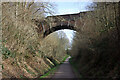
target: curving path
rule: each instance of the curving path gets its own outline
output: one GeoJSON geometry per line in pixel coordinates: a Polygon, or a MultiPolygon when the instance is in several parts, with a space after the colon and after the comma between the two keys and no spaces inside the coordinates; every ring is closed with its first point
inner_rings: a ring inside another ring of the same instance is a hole
{"type": "Polygon", "coordinates": [[[57,73],[56,71],[52,78],[76,78],[71,66],[69,62],[70,57],[68,57],[63,64],[61,64],[57,71],[57,73]]]}

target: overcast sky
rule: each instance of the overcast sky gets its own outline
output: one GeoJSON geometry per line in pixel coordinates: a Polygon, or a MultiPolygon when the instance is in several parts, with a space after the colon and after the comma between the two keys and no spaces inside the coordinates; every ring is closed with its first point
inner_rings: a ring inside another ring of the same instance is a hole
{"type": "MultiPolygon", "coordinates": [[[[92,4],[89,2],[55,2],[56,6],[56,14],[54,15],[59,15],[70,14],[79,13],[80,12],[87,11],[86,6],[92,4]]],[[[63,30],[66,34],[69,39],[70,43],[72,43],[73,33],[75,33],[71,30],[65,30],[67,29],[63,30]]]]}
{"type": "Polygon", "coordinates": [[[56,15],[69,14],[78,13],[83,11],[87,11],[86,6],[92,3],[88,2],[55,2],[56,6],[56,15]]]}

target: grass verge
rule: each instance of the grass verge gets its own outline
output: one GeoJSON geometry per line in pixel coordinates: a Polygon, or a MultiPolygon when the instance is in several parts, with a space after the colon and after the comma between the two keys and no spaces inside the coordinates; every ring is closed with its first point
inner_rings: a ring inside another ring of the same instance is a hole
{"type": "Polygon", "coordinates": [[[58,64],[54,67],[52,68],[46,73],[39,78],[44,78],[51,77],[53,75],[60,65],[61,64],[69,57],[69,55],[66,55],[62,60],[60,63],[60,64],[58,64]]]}
{"type": "Polygon", "coordinates": [[[62,59],[61,64],[70,56],[70,55],[67,55],[62,59]]]}
{"type": "Polygon", "coordinates": [[[50,69],[50,71],[49,71],[40,77],[41,78],[46,78],[52,76],[49,74],[54,74],[54,73],[57,69],[59,65],[56,66],[50,69]]]}

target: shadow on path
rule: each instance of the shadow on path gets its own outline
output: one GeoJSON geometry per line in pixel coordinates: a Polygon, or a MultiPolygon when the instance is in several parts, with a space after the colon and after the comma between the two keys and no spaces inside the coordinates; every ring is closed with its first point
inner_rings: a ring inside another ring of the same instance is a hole
{"type": "Polygon", "coordinates": [[[57,73],[56,71],[52,78],[76,78],[71,66],[71,64],[69,62],[70,57],[68,57],[63,64],[61,64],[57,71],[57,73]]]}

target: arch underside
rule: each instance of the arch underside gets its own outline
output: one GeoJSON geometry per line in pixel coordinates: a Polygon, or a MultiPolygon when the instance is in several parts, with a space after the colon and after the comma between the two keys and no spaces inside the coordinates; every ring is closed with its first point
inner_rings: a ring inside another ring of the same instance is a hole
{"type": "Polygon", "coordinates": [[[66,29],[75,30],[73,26],[63,25],[61,26],[60,24],[59,26],[53,27],[45,31],[43,37],[44,37],[54,32],[59,30],[66,29]]]}

